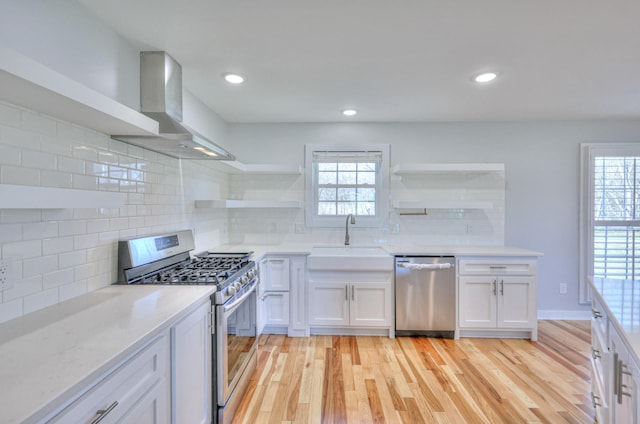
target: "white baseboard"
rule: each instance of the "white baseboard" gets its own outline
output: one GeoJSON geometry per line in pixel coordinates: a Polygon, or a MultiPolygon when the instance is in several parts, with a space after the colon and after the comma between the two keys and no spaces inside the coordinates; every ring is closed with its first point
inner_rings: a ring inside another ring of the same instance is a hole
{"type": "Polygon", "coordinates": [[[541,320],[591,320],[591,310],[580,311],[570,310],[538,310],[538,319],[541,320]]]}

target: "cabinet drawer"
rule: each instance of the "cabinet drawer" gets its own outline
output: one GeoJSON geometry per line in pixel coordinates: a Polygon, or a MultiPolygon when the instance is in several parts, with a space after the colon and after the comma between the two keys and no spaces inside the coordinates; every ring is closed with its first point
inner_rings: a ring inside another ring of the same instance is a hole
{"type": "Polygon", "coordinates": [[[161,336],[131,358],[121,366],[105,377],[59,414],[55,416],[51,423],[74,423],[81,424],[90,423],[100,416],[99,411],[103,411],[104,419],[100,422],[104,424],[116,422],[132,410],[147,393],[153,389],[157,390],[158,382],[164,386],[161,390],[168,390],[167,380],[165,378],[168,368],[168,337],[161,336]]]}
{"type": "Polygon", "coordinates": [[[536,275],[536,259],[524,259],[484,258],[482,259],[460,259],[458,264],[460,275],[536,275]]]}

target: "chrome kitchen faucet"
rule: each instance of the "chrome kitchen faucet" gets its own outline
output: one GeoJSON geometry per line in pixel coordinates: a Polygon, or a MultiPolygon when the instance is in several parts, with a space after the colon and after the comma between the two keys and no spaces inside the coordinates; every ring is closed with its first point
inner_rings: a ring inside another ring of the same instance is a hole
{"type": "Polygon", "coordinates": [[[350,243],[349,230],[349,221],[350,221],[352,225],[356,223],[354,214],[349,214],[346,219],[345,228],[345,240],[344,244],[347,245],[351,244],[350,243]]]}

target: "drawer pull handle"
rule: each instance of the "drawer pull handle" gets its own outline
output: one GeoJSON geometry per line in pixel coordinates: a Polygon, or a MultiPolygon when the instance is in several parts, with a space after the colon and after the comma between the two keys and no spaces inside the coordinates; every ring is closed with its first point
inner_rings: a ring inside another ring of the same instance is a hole
{"type": "Polygon", "coordinates": [[[602,318],[602,316],[601,312],[598,311],[594,309],[592,309],[592,314],[594,318],[599,319],[597,318],[602,318]]]}
{"type": "Polygon", "coordinates": [[[118,401],[114,401],[107,409],[103,409],[99,410],[96,412],[97,416],[91,423],[92,424],[97,424],[101,422],[118,404],[118,401]]]}
{"type": "Polygon", "coordinates": [[[507,269],[507,266],[490,266],[488,267],[492,270],[502,270],[507,269]]]}
{"type": "Polygon", "coordinates": [[[595,359],[601,359],[601,356],[600,351],[596,349],[592,346],[591,348],[592,358],[595,359]]]}

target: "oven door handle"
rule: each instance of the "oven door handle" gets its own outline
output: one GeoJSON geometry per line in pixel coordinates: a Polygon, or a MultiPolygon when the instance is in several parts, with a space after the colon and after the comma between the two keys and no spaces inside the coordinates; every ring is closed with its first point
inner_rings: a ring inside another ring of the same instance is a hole
{"type": "Polygon", "coordinates": [[[236,309],[242,304],[242,302],[254,292],[256,287],[255,283],[254,283],[251,288],[240,297],[231,303],[227,305],[226,304],[223,306],[223,310],[224,314],[233,312],[236,309]]]}

